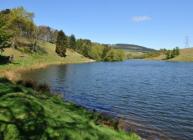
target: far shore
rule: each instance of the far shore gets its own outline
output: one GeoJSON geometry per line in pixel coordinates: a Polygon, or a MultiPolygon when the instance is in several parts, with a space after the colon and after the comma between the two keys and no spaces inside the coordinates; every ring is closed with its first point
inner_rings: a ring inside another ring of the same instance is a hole
{"type": "Polygon", "coordinates": [[[166,61],[171,62],[193,62],[193,48],[183,48],[185,49],[180,49],[180,54],[177,56],[171,59],[165,60],[166,56],[162,54],[162,55],[155,57],[145,58],[148,60],[163,61],[164,61],[168,62],[166,61]]]}
{"type": "Polygon", "coordinates": [[[32,71],[30,70],[40,69],[48,67],[52,65],[57,65],[72,64],[90,63],[95,62],[95,60],[89,59],[83,61],[67,62],[60,62],[46,63],[42,63],[29,66],[22,67],[18,67],[13,69],[9,69],[1,70],[0,68],[0,77],[5,77],[12,81],[16,81],[21,79],[21,75],[23,72],[32,71]]]}

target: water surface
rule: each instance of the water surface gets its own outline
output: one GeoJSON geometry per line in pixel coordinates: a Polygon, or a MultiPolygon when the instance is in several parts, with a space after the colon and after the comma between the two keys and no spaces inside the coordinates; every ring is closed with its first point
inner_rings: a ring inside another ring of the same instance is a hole
{"type": "Polygon", "coordinates": [[[193,139],[193,63],[148,61],[138,60],[129,60],[131,61],[108,63],[101,62],[99,63],[75,64],[63,65],[56,65],[48,67],[44,69],[39,69],[22,74],[24,79],[32,79],[42,83],[45,82],[50,85],[53,91],[62,93],[65,99],[72,101],[90,109],[95,109],[102,112],[107,112],[115,116],[125,118],[132,127],[136,126],[138,131],[143,135],[151,133],[161,139],[162,135],[167,135],[176,140],[189,140],[193,139]]]}

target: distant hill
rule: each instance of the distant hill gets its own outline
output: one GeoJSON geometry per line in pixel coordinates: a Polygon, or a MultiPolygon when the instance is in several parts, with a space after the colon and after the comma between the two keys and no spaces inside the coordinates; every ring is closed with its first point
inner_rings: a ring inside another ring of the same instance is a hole
{"type": "Polygon", "coordinates": [[[141,52],[155,52],[156,50],[149,48],[144,47],[142,46],[131,44],[112,44],[114,45],[109,45],[112,47],[118,49],[123,49],[128,51],[141,52]]]}

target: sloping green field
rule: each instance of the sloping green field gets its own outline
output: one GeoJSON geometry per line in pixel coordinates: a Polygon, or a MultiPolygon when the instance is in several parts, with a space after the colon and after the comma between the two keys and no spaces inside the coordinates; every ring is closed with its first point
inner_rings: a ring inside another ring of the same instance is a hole
{"type": "Polygon", "coordinates": [[[28,140],[26,139],[35,140],[46,140],[50,139],[55,140],[138,140],[140,139],[137,135],[133,134],[128,134],[122,131],[115,130],[101,124],[96,124],[96,116],[92,113],[89,112],[84,109],[73,104],[65,101],[65,103],[61,97],[54,95],[52,95],[48,92],[38,91],[40,92],[35,91],[30,88],[25,87],[20,84],[14,84],[4,79],[0,79],[0,139],[9,140],[28,140]]]}

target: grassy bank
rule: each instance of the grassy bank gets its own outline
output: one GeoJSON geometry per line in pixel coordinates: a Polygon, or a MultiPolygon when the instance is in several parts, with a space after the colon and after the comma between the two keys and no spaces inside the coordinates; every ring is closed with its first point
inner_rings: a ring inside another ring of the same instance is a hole
{"type": "Polygon", "coordinates": [[[24,51],[19,50],[11,48],[5,49],[5,51],[3,53],[4,56],[14,56],[14,59],[12,63],[0,65],[0,76],[5,76],[10,78],[11,79],[18,78],[19,76],[18,70],[19,71],[20,71],[38,68],[44,67],[51,64],[60,64],[77,63],[92,62],[93,60],[87,58],[77,53],[72,50],[68,49],[67,51],[67,55],[65,58],[61,57],[58,56],[55,52],[55,45],[47,42],[39,42],[39,44],[41,51],[40,51],[37,53],[27,53],[24,51]]]}
{"type": "Polygon", "coordinates": [[[170,60],[173,61],[177,61],[192,62],[193,60],[193,48],[187,48],[185,49],[181,49],[180,51],[180,55],[170,60]]]}
{"type": "Polygon", "coordinates": [[[112,129],[102,124],[97,123],[97,117],[94,113],[89,112],[84,109],[73,104],[68,102],[64,102],[62,98],[58,96],[50,94],[45,86],[40,86],[34,90],[32,89],[30,84],[25,84],[25,88],[22,84],[14,84],[4,79],[0,79],[0,139],[9,140],[26,139],[34,139],[43,140],[47,139],[76,140],[133,140],[139,140],[139,137],[134,134],[126,134],[125,132],[112,129]]]}
{"type": "MultiPolygon", "coordinates": [[[[180,54],[177,56],[171,59],[170,59],[166,61],[170,61],[185,62],[193,62],[193,48],[187,48],[185,49],[180,49],[180,54]]],[[[147,58],[149,60],[164,60],[166,57],[166,55],[162,54],[160,55],[155,57],[147,58]]]]}

